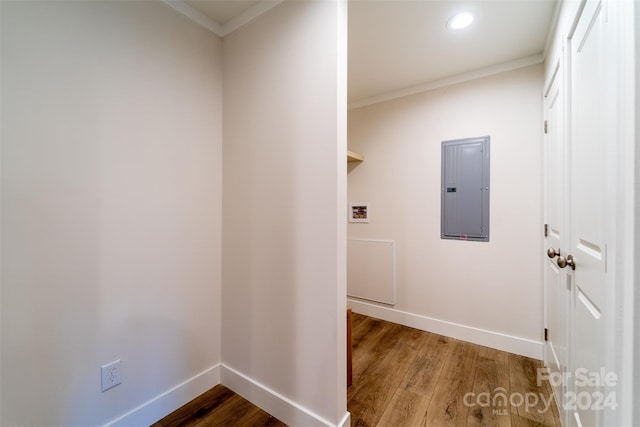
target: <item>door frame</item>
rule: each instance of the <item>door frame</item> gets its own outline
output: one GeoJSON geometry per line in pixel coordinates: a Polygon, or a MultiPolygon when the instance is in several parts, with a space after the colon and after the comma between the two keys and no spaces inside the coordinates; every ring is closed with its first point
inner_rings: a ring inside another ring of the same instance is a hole
{"type": "Polygon", "coordinates": [[[613,22],[619,46],[616,53],[620,65],[616,71],[617,91],[619,97],[616,129],[618,127],[616,160],[618,171],[616,182],[618,193],[615,209],[616,236],[616,275],[612,284],[616,293],[610,309],[616,309],[620,311],[612,327],[612,343],[619,351],[610,362],[625,374],[620,379],[617,391],[621,412],[609,417],[605,413],[605,424],[610,425],[640,425],[640,407],[634,404],[640,397],[640,375],[635,371],[640,369],[640,292],[635,292],[636,274],[636,265],[640,265],[640,255],[635,246],[640,243],[640,221],[636,205],[640,198],[638,182],[640,171],[638,167],[640,155],[636,142],[640,134],[640,90],[637,74],[640,70],[635,54],[640,47],[640,5],[635,1],[611,2],[610,6],[609,15],[613,22]]]}
{"type": "MultiPolygon", "coordinates": [[[[543,109],[544,129],[543,157],[544,161],[543,172],[544,203],[543,214],[545,225],[545,233],[543,241],[543,247],[545,251],[553,245],[553,225],[557,226],[560,232],[554,249],[566,247],[566,226],[565,222],[567,205],[566,198],[562,196],[568,185],[566,169],[563,165],[567,156],[567,116],[565,83],[566,81],[564,61],[559,57],[554,60],[549,77],[545,82],[543,93],[543,109]],[[558,224],[552,224],[549,215],[549,185],[558,185],[557,210],[558,224]],[[549,107],[552,101],[549,97],[554,95],[554,89],[558,92],[559,124],[552,120],[549,107]],[[553,150],[557,158],[555,183],[550,182],[552,165],[548,164],[550,157],[549,150],[553,150]],[[557,132],[556,141],[550,141],[550,132],[557,132]],[[552,142],[561,145],[557,147],[550,146],[552,142]]],[[[543,259],[543,313],[545,336],[543,356],[545,365],[549,370],[556,360],[560,370],[567,369],[569,362],[568,346],[570,325],[570,319],[568,315],[570,296],[570,291],[566,289],[566,270],[560,269],[556,266],[555,258],[550,259],[545,255],[543,259]],[[563,309],[564,319],[556,319],[564,331],[555,330],[558,324],[553,325],[549,324],[551,314],[549,305],[550,291],[555,293],[556,313],[552,313],[557,317],[560,305],[563,309]],[[551,267],[559,274],[555,284],[550,283],[548,271],[551,267]],[[557,351],[564,347],[565,353],[564,358],[558,352],[551,354],[549,340],[557,351]],[[563,287],[566,293],[565,299],[559,297],[563,287]],[[562,337],[559,343],[557,337],[562,337]]],[[[563,409],[566,384],[560,384],[556,387],[552,387],[560,417],[566,425],[565,413],[563,409]]]]}

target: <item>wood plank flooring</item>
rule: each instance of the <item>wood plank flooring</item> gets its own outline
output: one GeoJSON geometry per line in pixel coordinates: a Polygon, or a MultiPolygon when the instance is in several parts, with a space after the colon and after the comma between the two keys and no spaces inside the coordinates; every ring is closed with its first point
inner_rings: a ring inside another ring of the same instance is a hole
{"type": "MultiPolygon", "coordinates": [[[[353,360],[353,385],[348,388],[348,409],[351,414],[351,426],[390,427],[441,427],[449,426],[472,427],[488,426],[505,427],[560,427],[558,414],[549,384],[537,385],[537,369],[543,365],[538,361],[353,313],[352,318],[353,360]]],[[[220,384],[151,427],[232,426],[236,427],[286,426],[281,422],[220,384]]]]}
{"type": "Polygon", "coordinates": [[[286,427],[286,425],[240,396],[222,385],[218,385],[151,426],[152,427],[227,427],[255,427],[259,426],[270,427],[286,427]]]}
{"type": "Polygon", "coordinates": [[[353,384],[348,390],[348,409],[351,413],[351,426],[390,427],[436,426],[560,427],[559,417],[548,381],[537,385],[537,369],[543,367],[540,361],[472,344],[353,313],[352,318],[353,356],[353,384]]]}

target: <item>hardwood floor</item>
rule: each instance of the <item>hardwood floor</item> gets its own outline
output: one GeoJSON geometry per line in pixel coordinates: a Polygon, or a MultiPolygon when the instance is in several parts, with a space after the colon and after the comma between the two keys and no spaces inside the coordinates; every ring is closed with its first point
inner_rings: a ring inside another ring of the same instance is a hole
{"type": "Polygon", "coordinates": [[[548,381],[537,386],[537,369],[542,367],[541,362],[528,358],[421,331],[354,313],[352,317],[353,359],[353,384],[348,390],[348,409],[351,413],[351,426],[391,427],[439,426],[560,427],[559,417],[548,381]]]}
{"type": "MultiPolygon", "coordinates": [[[[501,427],[560,427],[557,410],[548,381],[537,386],[537,369],[542,366],[539,361],[353,313],[352,318],[353,368],[353,385],[348,388],[348,409],[351,413],[351,426],[390,427],[492,426],[501,427]]],[[[284,424],[220,384],[151,427],[204,426],[236,426],[240,427],[285,426],[284,424]]]]}
{"type": "Polygon", "coordinates": [[[232,427],[254,427],[261,426],[286,427],[286,425],[240,396],[222,385],[218,385],[151,426],[152,427],[202,427],[207,426],[232,427]]]}

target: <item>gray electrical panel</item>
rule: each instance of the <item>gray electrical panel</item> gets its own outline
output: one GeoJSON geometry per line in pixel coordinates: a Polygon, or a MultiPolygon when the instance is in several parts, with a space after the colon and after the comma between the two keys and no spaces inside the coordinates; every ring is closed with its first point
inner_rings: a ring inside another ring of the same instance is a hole
{"type": "Polygon", "coordinates": [[[489,172],[490,158],[489,154],[490,136],[479,137],[446,141],[442,141],[441,186],[441,239],[450,239],[480,241],[489,242],[489,201],[490,187],[489,172]]]}

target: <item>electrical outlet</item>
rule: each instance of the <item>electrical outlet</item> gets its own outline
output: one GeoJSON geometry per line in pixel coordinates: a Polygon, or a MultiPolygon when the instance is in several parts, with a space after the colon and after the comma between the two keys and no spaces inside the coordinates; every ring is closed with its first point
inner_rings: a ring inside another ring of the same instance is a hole
{"type": "Polygon", "coordinates": [[[121,384],[122,378],[121,360],[117,360],[108,364],[101,366],[101,378],[102,392],[110,389],[120,384],[121,384]]]}

